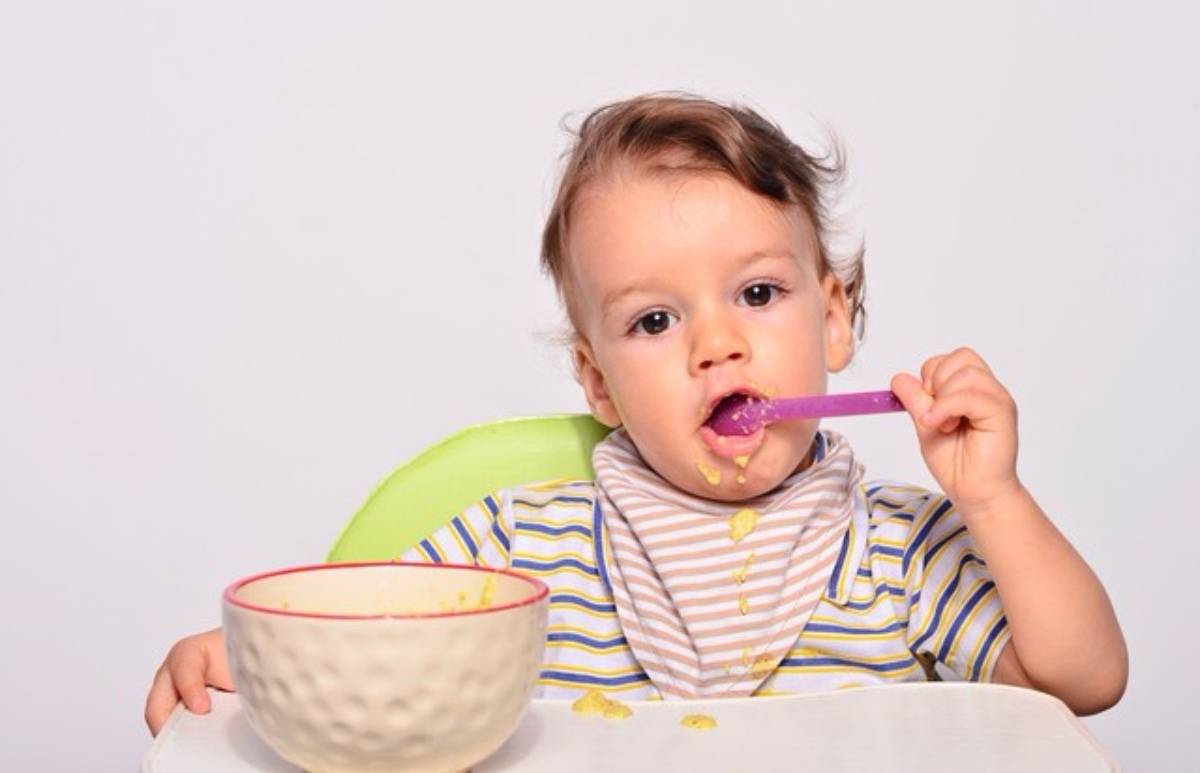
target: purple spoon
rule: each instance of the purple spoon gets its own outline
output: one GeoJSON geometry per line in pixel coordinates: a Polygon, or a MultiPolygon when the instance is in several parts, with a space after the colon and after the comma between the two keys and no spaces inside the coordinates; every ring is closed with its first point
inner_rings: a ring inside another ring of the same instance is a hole
{"type": "Polygon", "coordinates": [[[749,435],[763,425],[785,420],[841,416],[903,411],[904,407],[891,390],[785,398],[762,401],[740,395],[722,401],[715,409],[707,424],[719,435],[749,435]]]}

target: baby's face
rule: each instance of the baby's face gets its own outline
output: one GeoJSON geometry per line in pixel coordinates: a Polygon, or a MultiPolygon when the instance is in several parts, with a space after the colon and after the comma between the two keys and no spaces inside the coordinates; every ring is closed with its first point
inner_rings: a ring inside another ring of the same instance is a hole
{"type": "Polygon", "coordinates": [[[596,182],[583,192],[572,212],[569,273],[579,331],[575,351],[592,414],[609,426],[623,425],[649,465],[681,490],[712,499],[737,501],[772,489],[807,460],[817,421],[778,423],[745,437],[720,438],[704,423],[718,400],[736,391],[766,397],[824,393],[827,372],[845,367],[854,347],[844,295],[831,273],[821,280],[814,228],[798,207],[782,208],[724,175],[688,173],[658,175],[630,172],[596,182]]]}

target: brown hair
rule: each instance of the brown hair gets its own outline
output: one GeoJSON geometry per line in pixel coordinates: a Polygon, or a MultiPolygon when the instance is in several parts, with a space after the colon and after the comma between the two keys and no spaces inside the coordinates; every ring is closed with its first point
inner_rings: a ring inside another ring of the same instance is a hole
{"type": "Polygon", "coordinates": [[[818,159],[787,138],[781,129],[750,108],[734,104],[725,105],[693,95],[672,93],[644,95],[600,107],[587,116],[576,131],[543,233],[541,253],[542,270],[550,274],[564,303],[571,309],[565,289],[567,277],[567,249],[571,210],[584,187],[624,162],[651,163],[656,170],[694,170],[727,174],[751,191],[784,205],[798,205],[812,223],[818,239],[821,277],[833,271],[847,295],[853,330],[861,337],[865,321],[863,248],[861,244],[848,256],[833,257],[826,239],[833,226],[829,203],[830,189],[840,184],[845,174],[844,152],[834,136],[829,154],[818,159]]]}

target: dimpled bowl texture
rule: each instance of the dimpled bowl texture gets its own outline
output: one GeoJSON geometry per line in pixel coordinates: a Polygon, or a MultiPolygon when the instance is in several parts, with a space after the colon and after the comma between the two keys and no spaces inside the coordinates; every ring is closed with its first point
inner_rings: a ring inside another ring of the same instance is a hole
{"type": "Polygon", "coordinates": [[[341,771],[462,771],[488,756],[512,734],[529,702],[543,655],[549,594],[545,584],[512,572],[448,565],[388,563],[330,564],[281,570],[238,581],[226,589],[222,603],[226,642],[234,683],[252,727],[283,758],[313,773],[341,771]]]}

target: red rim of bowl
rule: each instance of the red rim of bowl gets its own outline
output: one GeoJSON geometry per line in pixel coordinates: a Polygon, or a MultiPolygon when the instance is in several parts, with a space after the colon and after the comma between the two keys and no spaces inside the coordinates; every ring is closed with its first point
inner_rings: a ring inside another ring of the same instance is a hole
{"type": "Polygon", "coordinates": [[[223,600],[230,605],[257,612],[303,618],[342,620],[359,620],[445,618],[490,613],[535,604],[549,594],[549,587],[540,580],[506,569],[499,569],[461,564],[388,561],[338,562],[297,566],[263,572],[240,579],[229,585],[222,594],[223,600]],[[248,584],[272,577],[295,573],[357,567],[401,567],[446,568],[475,571],[507,576],[530,584],[534,591],[532,595],[514,602],[482,609],[458,610],[403,614],[364,614],[358,615],[303,612],[256,605],[236,598],[235,593],[248,584]]]}

